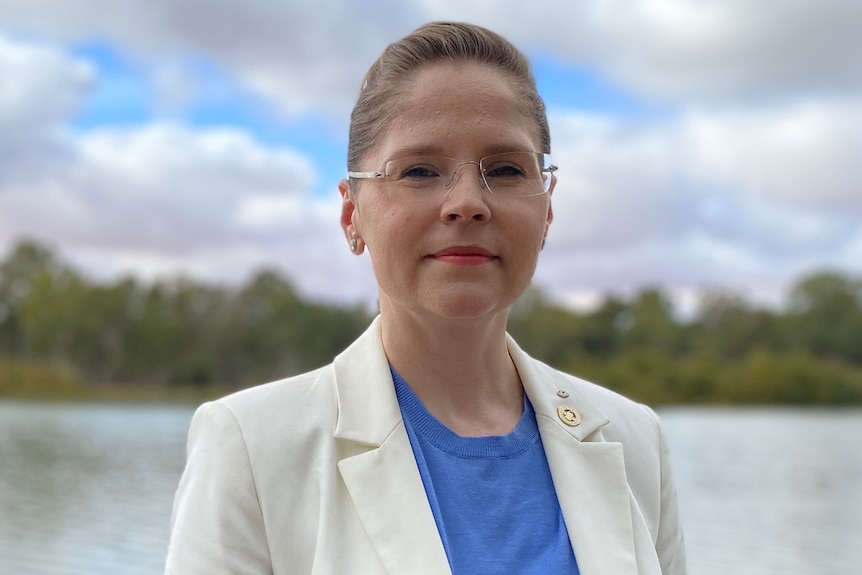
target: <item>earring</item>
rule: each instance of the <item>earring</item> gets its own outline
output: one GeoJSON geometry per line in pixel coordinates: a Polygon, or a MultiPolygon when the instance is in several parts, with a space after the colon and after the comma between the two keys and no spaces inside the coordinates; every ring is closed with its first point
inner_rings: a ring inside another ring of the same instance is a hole
{"type": "Polygon", "coordinates": [[[358,247],[358,242],[356,238],[351,238],[350,243],[349,241],[350,250],[355,253],[357,251],[358,247]]]}
{"type": "Polygon", "coordinates": [[[540,251],[544,249],[546,240],[546,237],[543,237],[543,239],[541,243],[540,250],[540,251]]]}

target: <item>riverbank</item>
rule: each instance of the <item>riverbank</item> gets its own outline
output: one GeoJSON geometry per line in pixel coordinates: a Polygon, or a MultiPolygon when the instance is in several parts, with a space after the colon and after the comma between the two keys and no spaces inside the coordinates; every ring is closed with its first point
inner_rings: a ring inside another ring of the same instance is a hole
{"type": "Polygon", "coordinates": [[[215,385],[197,386],[192,385],[167,387],[160,385],[132,384],[117,385],[107,384],[89,384],[83,381],[73,368],[62,365],[56,365],[0,358],[0,399],[8,399],[42,401],[95,402],[172,403],[186,403],[197,404],[223,396],[233,390],[228,387],[215,385]]]}
{"type": "MultiPolygon", "coordinates": [[[[862,405],[862,368],[837,362],[814,358],[806,354],[783,356],[765,352],[752,353],[733,362],[705,354],[674,358],[657,352],[642,351],[623,354],[610,358],[600,359],[583,356],[560,368],[564,371],[603,385],[637,401],[653,406],[692,405],[802,406],[845,407],[862,405]]],[[[79,401],[155,403],[159,402],[199,404],[237,390],[237,386],[206,384],[166,384],[142,382],[117,384],[92,382],[81,377],[78,371],[68,365],[26,361],[0,357],[0,398],[45,401],[79,401]]]]}

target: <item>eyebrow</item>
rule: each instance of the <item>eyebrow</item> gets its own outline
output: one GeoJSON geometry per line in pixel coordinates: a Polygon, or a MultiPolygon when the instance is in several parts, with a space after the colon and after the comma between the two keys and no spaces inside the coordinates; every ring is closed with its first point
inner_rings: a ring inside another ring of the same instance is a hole
{"type": "MultiPolygon", "coordinates": [[[[398,148],[390,155],[388,159],[394,159],[409,156],[437,156],[450,157],[443,153],[441,147],[434,145],[418,145],[414,146],[407,146],[398,148]]],[[[480,157],[475,159],[477,160],[483,157],[490,155],[507,152],[522,151],[536,151],[531,149],[525,149],[522,145],[506,144],[495,144],[484,149],[480,157]]]]}
{"type": "Polygon", "coordinates": [[[441,147],[430,145],[418,145],[416,146],[410,146],[398,148],[390,155],[389,159],[398,158],[408,156],[440,156],[444,155],[441,147]]]}

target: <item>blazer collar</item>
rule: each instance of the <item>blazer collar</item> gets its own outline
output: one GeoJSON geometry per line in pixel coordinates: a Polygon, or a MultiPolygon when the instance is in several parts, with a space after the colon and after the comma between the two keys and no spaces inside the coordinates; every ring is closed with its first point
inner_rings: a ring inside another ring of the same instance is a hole
{"type": "Polygon", "coordinates": [[[338,417],[335,432],[335,438],[351,440],[364,445],[379,447],[383,442],[402,421],[401,413],[395,393],[388,362],[383,349],[379,315],[361,336],[333,361],[338,405],[338,417]]]}
{"type": "MultiPolygon", "coordinates": [[[[402,420],[382,342],[379,315],[361,336],[334,360],[335,375],[338,398],[338,418],[335,437],[378,447],[402,420]]],[[[565,375],[526,354],[511,337],[507,337],[508,349],[521,378],[525,391],[537,414],[552,419],[558,418],[558,407],[571,406],[581,416],[579,425],[562,427],[575,439],[582,441],[609,423],[608,418],[579,391],[576,379],[565,375]]]]}
{"type": "Polygon", "coordinates": [[[527,394],[536,412],[538,425],[557,495],[581,574],[643,575],[660,572],[658,564],[638,566],[632,510],[633,500],[627,480],[622,444],[604,441],[601,431],[610,421],[582,392],[590,384],[564,374],[528,356],[509,337],[508,347],[527,394]],[[578,422],[566,421],[559,410],[575,412],[578,422]]]}
{"type": "Polygon", "coordinates": [[[508,335],[507,342],[509,353],[517,369],[526,393],[538,415],[562,423],[557,409],[568,407],[575,411],[581,421],[576,425],[562,425],[560,428],[579,441],[584,441],[597,431],[609,423],[609,419],[582,394],[576,378],[568,376],[529,356],[508,335]]]}
{"type": "MultiPolygon", "coordinates": [[[[335,437],[355,444],[337,464],[358,514],[387,573],[448,573],[448,563],[402,420],[380,334],[380,321],[377,317],[363,335],[334,360],[338,408],[335,437]]],[[[610,573],[621,575],[660,573],[657,563],[639,566],[635,551],[635,531],[632,508],[635,504],[627,482],[622,444],[605,442],[600,431],[610,420],[583,395],[581,382],[529,357],[509,337],[508,348],[535,412],[558,498],[582,575],[610,573]],[[581,417],[578,425],[568,425],[557,412],[560,407],[572,408],[581,417]]],[[[638,527],[637,539],[650,536],[638,527]]]]}
{"type": "Polygon", "coordinates": [[[403,422],[387,360],[383,349],[378,316],[367,331],[334,360],[338,408],[335,437],[347,443],[342,452],[346,454],[337,464],[346,488],[372,545],[387,573],[437,575],[450,572],[448,561],[425,491],[403,422]]]}

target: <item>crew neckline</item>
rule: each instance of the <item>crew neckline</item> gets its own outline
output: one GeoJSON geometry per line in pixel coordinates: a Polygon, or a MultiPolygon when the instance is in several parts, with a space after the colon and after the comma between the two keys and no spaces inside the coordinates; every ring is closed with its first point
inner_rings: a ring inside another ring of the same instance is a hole
{"type": "Polygon", "coordinates": [[[509,434],[475,437],[465,437],[457,434],[442,423],[428,411],[407,383],[394,368],[390,366],[396,394],[405,422],[410,425],[416,434],[426,440],[437,449],[458,457],[467,458],[504,458],[515,457],[523,453],[540,439],[534,409],[524,393],[524,411],[515,428],[509,434]]]}

